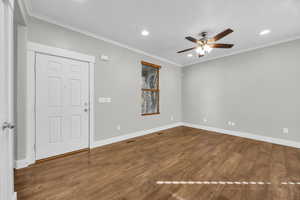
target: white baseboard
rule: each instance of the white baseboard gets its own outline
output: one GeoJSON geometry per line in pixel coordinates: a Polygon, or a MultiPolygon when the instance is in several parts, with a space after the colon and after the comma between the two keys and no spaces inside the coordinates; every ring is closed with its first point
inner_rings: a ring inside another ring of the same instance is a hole
{"type": "Polygon", "coordinates": [[[95,143],[91,145],[91,148],[101,147],[102,146],[118,142],[133,138],[137,137],[142,136],[156,132],[168,129],[184,125],[181,123],[183,122],[179,122],[168,125],[151,129],[147,130],[140,131],[124,135],[111,138],[103,140],[93,142],[95,143]]]}
{"type": "MultiPolygon", "coordinates": [[[[181,126],[185,126],[200,129],[206,130],[222,134],[226,134],[245,138],[261,141],[277,144],[291,147],[300,148],[300,142],[296,142],[289,140],[264,136],[259,135],[245,132],[231,130],[227,130],[219,128],[212,127],[201,125],[193,124],[185,122],[179,122],[175,123],[159,127],[147,130],[140,131],[120,136],[98,141],[94,141],[90,148],[94,148],[99,147],[110,144],[145,135],[176,127],[181,126]]],[[[24,168],[28,167],[31,163],[28,159],[22,159],[24,160],[19,160],[15,161],[15,168],[18,169],[24,168]]]]}
{"type": "Polygon", "coordinates": [[[264,136],[259,135],[245,132],[229,130],[227,130],[219,128],[211,127],[202,125],[198,125],[184,122],[181,124],[184,126],[200,129],[201,129],[218,133],[231,135],[260,141],[277,144],[291,147],[300,148],[300,142],[296,142],[289,140],[264,136]]]}
{"type": "Polygon", "coordinates": [[[16,160],[15,163],[15,169],[20,169],[28,167],[30,164],[30,163],[27,158],[20,160],[16,160]]]}
{"type": "Polygon", "coordinates": [[[17,193],[15,191],[12,198],[12,200],[17,200],[17,193]]]}
{"type": "MultiPolygon", "coordinates": [[[[125,135],[120,136],[107,139],[98,141],[94,141],[93,145],[92,143],[90,147],[90,148],[94,148],[117,142],[118,142],[132,138],[145,135],[156,132],[175,127],[182,126],[182,122],[178,122],[176,123],[170,124],[165,126],[154,128],[149,130],[145,130],[132,133],[125,135]]],[[[16,160],[15,163],[15,169],[20,169],[28,167],[29,165],[35,163],[28,159],[24,159],[22,160],[16,160]]]]}

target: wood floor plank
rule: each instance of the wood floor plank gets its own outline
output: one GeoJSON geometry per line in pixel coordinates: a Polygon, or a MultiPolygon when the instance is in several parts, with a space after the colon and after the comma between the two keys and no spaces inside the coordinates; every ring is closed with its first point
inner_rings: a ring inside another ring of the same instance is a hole
{"type": "Polygon", "coordinates": [[[273,197],[271,198],[277,200],[282,199],[291,200],[290,197],[290,193],[288,187],[290,186],[286,185],[282,185],[281,183],[285,181],[288,177],[287,175],[287,171],[285,159],[285,147],[277,145],[273,145],[273,148],[271,157],[271,161],[270,178],[272,183],[273,183],[270,187],[269,194],[273,197]]]}
{"type": "Polygon", "coordinates": [[[300,185],[285,185],[281,182],[300,182],[300,150],[273,144],[186,127],[175,128],[101,147],[88,152],[84,152],[34,165],[25,169],[17,170],[15,174],[15,187],[18,193],[18,200],[145,200],[255,200],[259,199],[270,200],[300,200],[300,185]],[[157,184],[157,181],[188,181],[190,184],[157,184]],[[242,184],[242,182],[269,182],[272,184],[242,184]]]}

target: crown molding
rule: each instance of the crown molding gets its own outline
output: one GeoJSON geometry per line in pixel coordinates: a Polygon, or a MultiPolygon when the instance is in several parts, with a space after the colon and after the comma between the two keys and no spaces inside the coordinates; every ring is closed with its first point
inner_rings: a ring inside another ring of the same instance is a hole
{"type": "Polygon", "coordinates": [[[21,15],[23,19],[24,24],[22,24],[26,26],[28,23],[28,16],[29,16],[26,2],[24,2],[28,0],[17,0],[17,4],[18,4],[20,9],[21,15]]]}
{"type": "Polygon", "coordinates": [[[10,9],[13,10],[14,10],[15,6],[15,0],[4,0],[4,3],[7,3],[10,9]]]}
{"type": "Polygon", "coordinates": [[[24,6],[28,15],[31,16],[32,10],[32,4],[31,0],[19,0],[23,3],[21,4],[24,4],[24,6]]]}
{"type": "Polygon", "coordinates": [[[300,36],[296,36],[291,38],[290,38],[273,42],[267,44],[261,45],[255,47],[239,50],[235,52],[229,53],[224,55],[212,57],[201,61],[198,61],[192,62],[188,64],[183,65],[183,67],[191,66],[194,65],[210,61],[222,58],[227,57],[244,53],[254,51],[260,49],[269,47],[285,43],[300,39],[300,36]]]}
{"type": "Polygon", "coordinates": [[[256,50],[263,48],[269,47],[288,42],[300,39],[300,36],[298,36],[278,41],[273,42],[266,44],[250,48],[238,50],[234,52],[218,56],[215,56],[207,59],[197,60],[197,61],[185,64],[180,64],[158,56],[144,51],[113,40],[93,33],[64,24],[61,23],[48,18],[48,17],[37,15],[33,13],[32,4],[31,0],[23,0],[24,2],[25,7],[29,16],[48,22],[65,28],[85,35],[96,39],[101,40],[106,42],[132,51],[137,53],[142,54],[173,65],[180,67],[185,67],[210,61],[222,58],[240,54],[256,50]]]}
{"type": "Polygon", "coordinates": [[[127,49],[132,51],[136,53],[142,54],[161,61],[167,63],[171,64],[178,67],[182,67],[182,65],[169,60],[150,53],[148,53],[144,51],[121,43],[113,40],[87,31],[64,24],[48,18],[48,17],[43,16],[39,15],[33,13],[32,8],[31,0],[24,0],[29,16],[45,21],[49,23],[54,24],[61,27],[77,32],[96,39],[101,40],[108,43],[127,49]]]}

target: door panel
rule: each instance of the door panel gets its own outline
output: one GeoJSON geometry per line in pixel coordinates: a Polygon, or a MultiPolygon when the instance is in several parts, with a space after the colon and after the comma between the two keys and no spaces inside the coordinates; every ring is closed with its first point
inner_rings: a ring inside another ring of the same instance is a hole
{"type": "Polygon", "coordinates": [[[80,106],[81,104],[81,80],[77,79],[71,79],[70,83],[71,87],[71,105],[74,106],[80,106]]]}
{"type": "Polygon", "coordinates": [[[62,89],[63,91],[62,84],[62,77],[54,76],[48,76],[48,102],[49,100],[48,105],[51,107],[58,107],[62,106],[62,89]]]}
{"type": "Polygon", "coordinates": [[[63,141],[62,138],[62,117],[49,117],[49,143],[59,143],[63,141]]]}
{"type": "Polygon", "coordinates": [[[89,64],[84,62],[54,56],[39,54],[37,54],[36,59],[36,158],[37,160],[86,148],[88,148],[89,142],[89,64]],[[85,109],[88,109],[86,113],[85,109]]]}
{"type": "Polygon", "coordinates": [[[81,132],[82,127],[81,129],[82,120],[80,115],[77,116],[73,115],[71,121],[71,139],[80,139],[81,137],[81,133],[82,131],[81,132]]]}

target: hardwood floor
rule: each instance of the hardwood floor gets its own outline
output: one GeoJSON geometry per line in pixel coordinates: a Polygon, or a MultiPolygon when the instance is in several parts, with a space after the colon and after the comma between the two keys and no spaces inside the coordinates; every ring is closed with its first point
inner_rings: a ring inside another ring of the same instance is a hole
{"type": "Polygon", "coordinates": [[[282,184],[282,182],[300,182],[300,150],[293,148],[236,137],[185,127],[178,127],[157,133],[102,147],[91,151],[49,161],[16,171],[15,177],[16,181],[16,188],[19,200],[278,200],[300,200],[300,185],[282,184]],[[230,181],[263,182],[266,184],[176,184],[156,184],[157,181],[230,181]]]}

